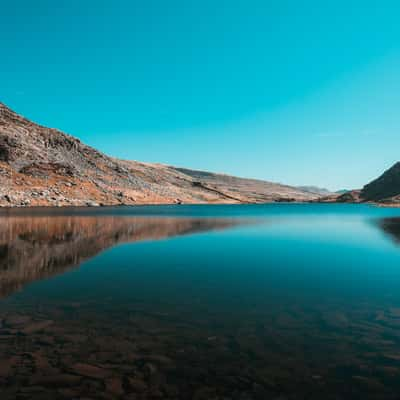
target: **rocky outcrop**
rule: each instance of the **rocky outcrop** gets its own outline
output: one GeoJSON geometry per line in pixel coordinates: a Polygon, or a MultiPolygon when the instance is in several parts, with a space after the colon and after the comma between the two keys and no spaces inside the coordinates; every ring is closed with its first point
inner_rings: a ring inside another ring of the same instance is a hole
{"type": "Polygon", "coordinates": [[[77,139],[58,130],[41,126],[17,114],[0,102],[0,206],[42,206],[148,204],[213,203],[257,203],[287,200],[306,201],[318,198],[317,194],[293,187],[258,180],[244,179],[226,175],[179,168],[163,165],[120,160],[110,157],[86,145],[77,139]]]}
{"type": "Polygon", "coordinates": [[[362,201],[361,195],[361,191],[359,190],[351,190],[339,195],[338,196],[336,200],[337,202],[342,203],[358,203],[362,201]]]}

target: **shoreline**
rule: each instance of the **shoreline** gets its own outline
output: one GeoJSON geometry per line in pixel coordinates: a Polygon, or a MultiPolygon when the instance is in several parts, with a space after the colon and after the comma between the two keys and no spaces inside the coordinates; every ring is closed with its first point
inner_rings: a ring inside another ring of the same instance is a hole
{"type": "Polygon", "coordinates": [[[121,208],[126,207],[162,207],[169,206],[173,207],[178,206],[227,206],[256,205],[280,205],[278,204],[286,205],[315,204],[334,205],[332,204],[341,205],[367,205],[384,208],[400,208],[400,204],[398,203],[361,202],[341,202],[307,201],[272,201],[270,202],[235,202],[191,203],[154,203],[112,204],[85,204],[47,205],[0,205],[0,211],[5,210],[26,209],[24,210],[33,209],[39,210],[50,209],[71,209],[75,208],[86,209],[121,208]]]}

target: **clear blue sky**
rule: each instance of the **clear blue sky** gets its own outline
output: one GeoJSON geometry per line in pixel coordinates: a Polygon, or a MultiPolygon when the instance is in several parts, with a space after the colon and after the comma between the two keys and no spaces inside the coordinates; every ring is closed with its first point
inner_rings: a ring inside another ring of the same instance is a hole
{"type": "Polygon", "coordinates": [[[1,54],[0,71],[1,101],[28,117],[45,125],[59,128],[112,155],[129,159],[159,162],[295,184],[314,184],[334,189],[360,187],[400,158],[400,4],[395,1],[345,1],[191,0],[93,1],[14,0],[2,3],[0,14],[0,38],[1,54]]]}

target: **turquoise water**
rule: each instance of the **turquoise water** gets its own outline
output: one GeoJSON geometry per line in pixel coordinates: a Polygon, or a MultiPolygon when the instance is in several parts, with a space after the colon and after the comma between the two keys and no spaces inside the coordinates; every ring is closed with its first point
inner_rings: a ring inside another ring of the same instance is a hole
{"type": "Polygon", "coordinates": [[[63,398],[270,399],[396,399],[400,388],[400,210],[362,205],[280,204],[276,205],[126,207],[94,209],[71,209],[2,211],[0,230],[0,384],[6,396],[63,398]]]}

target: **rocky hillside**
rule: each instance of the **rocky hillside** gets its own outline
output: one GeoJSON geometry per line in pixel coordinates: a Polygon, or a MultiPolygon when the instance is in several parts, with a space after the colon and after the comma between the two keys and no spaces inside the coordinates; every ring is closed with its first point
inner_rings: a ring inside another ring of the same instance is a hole
{"type": "Polygon", "coordinates": [[[366,185],[360,190],[351,190],[341,191],[321,197],[312,201],[321,202],[350,203],[364,203],[366,202],[389,206],[400,206],[400,162],[398,162],[387,170],[379,177],[366,185]]]}
{"type": "Polygon", "coordinates": [[[400,162],[398,162],[385,172],[378,178],[365,186],[364,187],[361,192],[361,196],[364,200],[369,201],[374,201],[394,203],[400,203],[400,162]]]}
{"type": "Polygon", "coordinates": [[[108,156],[84,144],[77,139],[58,130],[41,126],[19,115],[0,102],[0,206],[57,206],[80,205],[155,204],[190,203],[250,203],[280,201],[307,201],[315,198],[316,194],[292,187],[263,181],[247,179],[162,165],[120,160],[108,156]]]}

